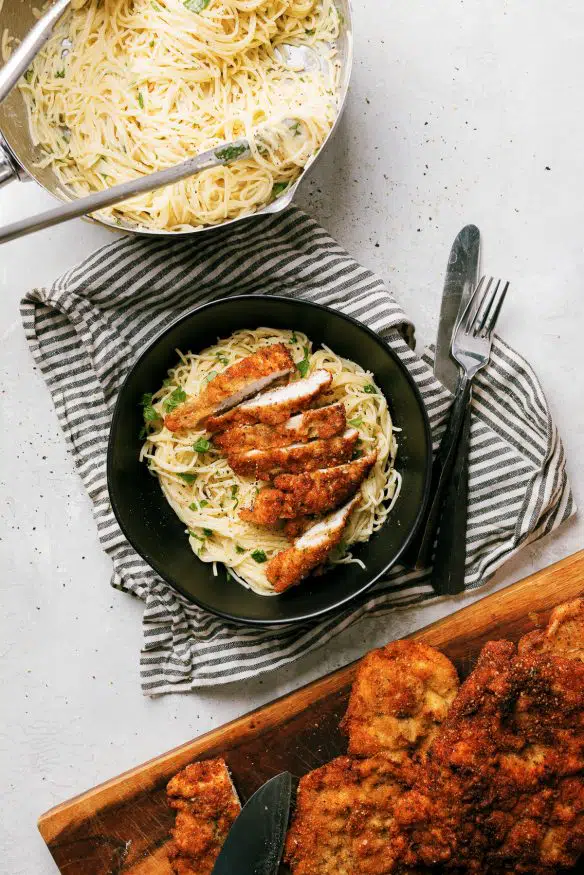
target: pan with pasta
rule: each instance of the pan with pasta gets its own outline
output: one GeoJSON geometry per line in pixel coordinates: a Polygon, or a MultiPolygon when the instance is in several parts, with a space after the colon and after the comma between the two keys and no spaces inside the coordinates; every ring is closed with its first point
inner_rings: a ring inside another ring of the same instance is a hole
{"type": "MultiPolygon", "coordinates": [[[[158,479],[165,497],[185,527],[185,537],[200,560],[211,564],[216,574],[223,568],[237,581],[263,596],[279,594],[328,566],[363,564],[352,552],[352,546],[366,541],[383,525],[400,493],[401,477],[395,466],[398,443],[387,401],[371,373],[324,345],[316,349],[307,335],[291,329],[241,329],[198,353],[180,352],[162,387],[143,396],[144,431],[141,458],[158,479]]],[[[216,578],[219,587],[225,577],[216,578]]]]}

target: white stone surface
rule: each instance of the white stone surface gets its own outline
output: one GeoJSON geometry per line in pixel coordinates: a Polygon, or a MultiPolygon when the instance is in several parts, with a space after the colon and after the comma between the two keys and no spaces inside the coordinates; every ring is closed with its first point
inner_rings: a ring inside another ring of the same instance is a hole
{"type": "MultiPolygon", "coordinates": [[[[573,0],[542,0],[466,0],[437,3],[430,0],[354,0],[356,62],[348,109],[338,138],[319,164],[298,200],[362,262],[382,274],[416,322],[420,344],[434,339],[444,267],[452,239],[462,225],[472,220],[483,230],[485,270],[512,280],[512,290],[501,321],[501,334],[531,361],[543,384],[564,439],[577,501],[584,496],[583,307],[584,248],[581,86],[584,75],[584,7],[573,0]]],[[[374,644],[401,635],[461,606],[459,598],[357,625],[321,651],[274,675],[196,695],[143,699],[138,682],[141,604],[108,587],[109,563],[99,547],[89,505],[60,434],[48,394],[27,350],[17,310],[20,298],[31,287],[47,283],[110,238],[109,232],[78,221],[0,248],[0,378],[2,409],[0,489],[2,600],[0,642],[2,689],[0,744],[2,785],[0,819],[0,871],[12,875],[48,874],[57,871],[35,828],[36,816],[54,804],[345,663],[374,644]]],[[[584,524],[576,519],[557,534],[520,553],[481,594],[507,584],[580,548],[584,524]]],[[[32,184],[14,185],[0,192],[0,219],[3,223],[49,205],[51,200],[32,184]]]]}

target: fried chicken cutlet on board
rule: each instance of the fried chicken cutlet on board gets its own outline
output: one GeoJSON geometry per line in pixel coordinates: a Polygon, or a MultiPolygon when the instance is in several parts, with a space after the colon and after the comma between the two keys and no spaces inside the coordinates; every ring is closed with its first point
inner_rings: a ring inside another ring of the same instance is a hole
{"type": "Polygon", "coordinates": [[[167,797],[169,805],[177,811],[171,842],[168,847],[168,856],[174,875],[210,875],[220,850],[231,826],[241,810],[240,804],[224,760],[216,759],[190,764],[172,778],[167,786],[167,797]]]}
{"type": "Polygon", "coordinates": [[[165,417],[165,425],[171,431],[199,427],[211,414],[217,414],[234,406],[277,381],[290,376],[294,369],[294,363],[289,352],[282,343],[275,343],[265,347],[230,366],[209,382],[205,388],[194,400],[185,402],[165,417]]]}
{"type": "Polygon", "coordinates": [[[243,520],[260,525],[270,526],[275,524],[281,519],[293,520],[300,516],[327,512],[344,503],[359,487],[377,460],[377,452],[374,451],[361,458],[339,466],[296,475],[282,474],[275,478],[273,487],[266,487],[258,493],[252,509],[243,509],[239,515],[243,520]]]}
{"type": "Polygon", "coordinates": [[[285,447],[295,443],[318,439],[325,439],[333,437],[344,432],[346,427],[346,411],[341,402],[309,410],[291,417],[281,424],[272,426],[261,423],[253,425],[235,426],[214,437],[214,444],[228,453],[239,452],[256,449],[262,450],[277,447],[285,447]]]}
{"type": "Polygon", "coordinates": [[[282,592],[299,583],[313,570],[324,563],[331,551],[339,544],[352,512],[360,502],[360,496],[356,496],[341,508],[310,527],[291,547],[275,555],[267,565],[266,574],[276,592],[282,592]]]}
{"type": "Polygon", "coordinates": [[[556,653],[572,659],[584,660],[584,599],[580,598],[556,607],[551,614],[546,630],[537,630],[524,636],[519,642],[518,650],[521,655],[534,652],[543,653],[556,653]]]}
{"type": "Polygon", "coordinates": [[[349,737],[348,751],[350,755],[367,757],[382,754],[400,763],[407,757],[423,757],[435,736],[459,688],[459,679],[455,668],[448,658],[434,648],[421,642],[398,640],[367,654],[360,662],[352,688],[348,709],[341,725],[349,737]]]}
{"type": "Polygon", "coordinates": [[[223,414],[209,417],[205,427],[212,432],[223,431],[234,426],[261,423],[269,425],[279,425],[286,421],[291,415],[308,409],[318,397],[328,390],[332,381],[332,374],[323,368],[306,377],[264,393],[243,403],[223,414]]]}
{"type": "Polygon", "coordinates": [[[343,435],[325,440],[316,440],[281,448],[273,448],[265,450],[253,450],[237,454],[228,454],[227,458],[230,465],[235,472],[241,475],[254,477],[261,480],[267,480],[279,472],[299,473],[305,471],[310,471],[325,467],[332,467],[346,462],[352,455],[360,433],[352,428],[346,430],[343,435]]]}

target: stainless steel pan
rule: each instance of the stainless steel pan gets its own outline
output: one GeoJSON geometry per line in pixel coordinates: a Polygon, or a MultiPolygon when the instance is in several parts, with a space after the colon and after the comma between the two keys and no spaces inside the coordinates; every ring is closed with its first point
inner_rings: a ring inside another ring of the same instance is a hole
{"type": "MultiPolygon", "coordinates": [[[[41,168],[36,165],[42,153],[32,143],[24,101],[19,90],[15,89],[0,106],[0,186],[15,180],[23,181],[32,178],[48,192],[62,201],[70,201],[71,197],[50,168],[41,168]]],[[[338,46],[341,71],[339,109],[335,123],[318,154],[322,153],[336,130],[345,106],[353,60],[352,17],[351,0],[336,0],[342,22],[338,46]]],[[[0,15],[0,35],[7,28],[10,34],[21,40],[37,22],[31,9],[37,4],[37,0],[5,0],[0,15]]],[[[99,218],[95,220],[116,230],[153,235],[170,235],[201,233],[212,230],[218,226],[201,227],[179,232],[144,229],[128,222],[116,223],[99,218]]],[[[285,209],[291,202],[299,185],[314,164],[313,160],[288,192],[260,210],[255,215],[280,212],[285,209]]],[[[226,221],[218,227],[231,225],[244,220],[240,218],[226,221]]]]}

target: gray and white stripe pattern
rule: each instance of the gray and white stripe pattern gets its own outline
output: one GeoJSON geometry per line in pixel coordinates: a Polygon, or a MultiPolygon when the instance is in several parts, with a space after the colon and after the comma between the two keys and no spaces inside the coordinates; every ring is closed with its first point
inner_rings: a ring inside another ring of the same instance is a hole
{"type": "MultiPolygon", "coordinates": [[[[451,396],[433,377],[431,351],[420,359],[410,347],[413,327],[380,279],[357,263],[316,223],[295,207],[282,215],[261,217],[237,227],[194,239],[123,238],[103,248],[55,282],[51,289],[35,289],[22,302],[22,316],[28,342],[46,381],[78,471],[93,502],[101,544],[113,560],[113,585],[145,600],[141,677],[144,694],[155,695],[240,680],[277,668],[322,645],[358,619],[433,598],[427,572],[410,572],[397,568],[348,609],[317,624],[273,630],[236,627],[185,602],[145,564],[125,540],[111,511],[106,484],[106,452],[109,424],[118,388],[130,365],[148,341],[166,325],[187,310],[212,299],[237,294],[301,296],[353,315],[381,334],[405,361],[424,396],[436,440],[440,439],[451,396]]],[[[470,502],[465,586],[478,587],[516,550],[555,528],[575,511],[565,469],[563,448],[538,380],[527,363],[499,339],[495,340],[491,364],[479,377],[475,388],[470,455],[470,502]]]]}

